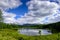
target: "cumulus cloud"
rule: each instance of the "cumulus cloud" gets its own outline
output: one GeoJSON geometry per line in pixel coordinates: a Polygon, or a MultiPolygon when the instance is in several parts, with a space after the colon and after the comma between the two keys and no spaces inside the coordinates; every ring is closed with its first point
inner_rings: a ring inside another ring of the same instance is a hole
{"type": "Polygon", "coordinates": [[[53,14],[55,15],[51,15],[44,18],[44,20],[42,20],[42,23],[46,24],[53,23],[60,22],[60,14],[53,14]]]}
{"type": "Polygon", "coordinates": [[[34,4],[34,1],[31,1],[28,3],[29,7],[28,5],[29,10],[33,12],[32,14],[36,15],[34,16],[42,17],[56,13],[57,13],[58,10],[57,10],[59,7],[57,3],[46,1],[38,1],[36,0],[34,4]]]}
{"type": "Polygon", "coordinates": [[[5,11],[1,12],[4,14],[2,15],[4,19],[4,23],[12,23],[12,24],[16,23],[16,19],[14,18],[18,15],[12,13],[4,12],[5,11]]]}
{"type": "Polygon", "coordinates": [[[58,3],[54,2],[50,2],[50,0],[32,0],[28,2],[27,3],[28,9],[29,9],[28,13],[25,13],[25,15],[18,19],[18,23],[19,22],[23,24],[29,23],[30,24],[45,24],[48,23],[46,24],[50,23],[54,23],[60,21],[59,16],[59,10],[60,6],[59,8],[60,5],[58,3]]]}
{"type": "Polygon", "coordinates": [[[22,4],[20,1],[21,0],[0,0],[0,11],[1,9],[3,14],[2,15],[4,19],[5,24],[6,23],[9,23],[16,24],[16,18],[15,18],[17,15],[13,13],[7,12],[6,11],[6,10],[16,8],[22,4]]]}
{"type": "MultiPolygon", "coordinates": [[[[53,2],[49,2],[52,0],[29,0],[31,1],[27,2],[28,9],[28,13],[25,13],[25,15],[20,17],[21,18],[16,19],[14,18],[18,15],[11,13],[10,13],[3,11],[4,22],[6,23],[10,23],[14,24],[12,23],[21,24],[46,24],[58,22],[60,21],[60,9],[59,11],[60,7],[60,0],[53,0],[53,2]],[[57,4],[57,2],[58,2],[58,3],[57,4]]],[[[12,8],[10,9],[14,8],[19,7],[17,6],[21,5],[21,1],[20,3],[19,0],[1,0],[0,5],[0,9],[6,10],[7,9],[12,8]]]]}
{"type": "Polygon", "coordinates": [[[0,9],[5,10],[11,8],[11,9],[17,7],[22,4],[20,1],[21,0],[0,0],[0,9]]]}

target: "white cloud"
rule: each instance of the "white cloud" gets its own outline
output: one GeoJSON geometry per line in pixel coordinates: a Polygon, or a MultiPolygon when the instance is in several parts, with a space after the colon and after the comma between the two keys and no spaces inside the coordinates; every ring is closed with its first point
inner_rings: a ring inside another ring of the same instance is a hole
{"type": "MultiPolygon", "coordinates": [[[[50,0],[32,0],[27,3],[28,9],[29,10],[28,13],[25,13],[25,15],[24,16],[21,16],[21,18],[15,19],[16,16],[16,14],[13,14],[13,13],[8,13],[8,12],[5,12],[3,11],[3,17],[4,17],[4,21],[5,23],[15,23],[16,24],[17,23],[17,24],[26,24],[26,23],[29,23],[29,24],[44,24],[45,23],[45,24],[48,24],[48,23],[54,23],[60,21],[60,11],[58,10],[60,8],[60,4],[56,3],[56,2],[50,2],[50,0]]],[[[0,9],[9,9],[9,8],[14,8],[18,6],[21,4],[21,1],[19,5],[19,0],[10,0],[10,3],[9,0],[6,1],[6,0],[4,1],[4,0],[1,0],[1,3],[0,3],[0,9]]],[[[56,0],[53,0],[56,1],[56,0]]],[[[60,0],[57,1],[60,1],[60,0]]],[[[60,2],[59,3],[60,3],[60,2]]]]}
{"type": "Polygon", "coordinates": [[[6,10],[7,9],[12,8],[10,9],[17,7],[22,4],[20,1],[21,0],[0,0],[0,9],[6,10]]]}
{"type": "Polygon", "coordinates": [[[3,15],[2,15],[4,19],[4,22],[7,23],[11,23],[15,24],[16,22],[16,18],[15,20],[16,14],[5,12],[3,10],[3,15]]]}
{"type": "Polygon", "coordinates": [[[27,3],[29,11],[27,12],[29,13],[25,13],[25,15],[18,19],[17,18],[18,22],[18,23],[23,24],[29,23],[30,24],[39,24],[50,23],[54,23],[60,21],[58,14],[59,16],[59,9],[58,11],[59,7],[59,4],[55,2],[50,2],[50,0],[42,0],[44,1],[40,0],[32,0],[27,3]]]}
{"type": "Polygon", "coordinates": [[[6,10],[16,8],[22,4],[20,1],[21,0],[0,0],[0,8],[2,11],[3,15],[2,15],[4,19],[5,24],[6,23],[9,23],[16,24],[16,18],[15,18],[17,15],[13,13],[6,12],[6,10]]]}
{"type": "Polygon", "coordinates": [[[34,1],[32,1],[28,4],[29,6],[28,7],[30,11],[34,12],[29,14],[33,14],[37,16],[41,17],[49,15],[56,13],[57,13],[58,10],[57,10],[59,7],[57,3],[46,1],[35,1],[35,4],[34,1]]]}
{"type": "Polygon", "coordinates": [[[60,14],[55,14],[57,15],[53,15],[49,16],[47,21],[43,21],[46,22],[48,23],[46,24],[50,23],[53,23],[60,22],[60,14]]]}

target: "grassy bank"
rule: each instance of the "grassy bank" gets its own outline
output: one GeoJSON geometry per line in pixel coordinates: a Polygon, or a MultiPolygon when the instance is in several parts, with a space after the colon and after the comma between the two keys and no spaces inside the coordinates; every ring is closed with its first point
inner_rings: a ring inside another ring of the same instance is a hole
{"type": "Polygon", "coordinates": [[[17,30],[11,29],[0,29],[0,40],[60,40],[60,33],[49,35],[48,35],[42,36],[44,35],[36,36],[28,36],[20,34],[19,34],[17,30]],[[58,36],[58,34],[59,34],[59,35],[58,36]]]}

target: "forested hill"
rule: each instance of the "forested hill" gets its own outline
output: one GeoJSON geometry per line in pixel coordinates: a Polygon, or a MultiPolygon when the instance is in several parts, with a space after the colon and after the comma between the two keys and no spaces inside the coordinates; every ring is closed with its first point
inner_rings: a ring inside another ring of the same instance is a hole
{"type": "Polygon", "coordinates": [[[53,29],[57,29],[57,30],[60,29],[60,22],[57,22],[57,23],[52,23],[52,24],[44,25],[44,24],[42,25],[42,24],[37,25],[36,23],[34,26],[33,24],[29,24],[29,25],[27,24],[26,25],[6,24],[6,23],[0,22],[0,28],[37,28],[37,29],[45,29],[46,28],[52,29],[53,28],[53,29]],[[27,25],[28,25],[28,26],[27,25]]]}
{"type": "Polygon", "coordinates": [[[53,30],[54,29],[60,32],[60,22],[56,22],[58,23],[54,23],[43,26],[46,28],[52,29],[53,30]]]}

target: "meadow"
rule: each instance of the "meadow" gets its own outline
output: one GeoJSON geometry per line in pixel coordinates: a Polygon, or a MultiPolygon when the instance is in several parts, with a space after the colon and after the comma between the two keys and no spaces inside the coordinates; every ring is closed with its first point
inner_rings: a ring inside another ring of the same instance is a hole
{"type": "Polygon", "coordinates": [[[0,29],[0,40],[60,40],[60,33],[53,34],[49,35],[45,35],[33,36],[28,36],[20,34],[19,34],[17,30],[13,29],[0,29]]]}
{"type": "MultiPolygon", "coordinates": [[[[5,23],[2,23],[0,22],[0,40],[60,40],[60,32],[58,31],[60,29],[57,27],[57,24],[60,24],[60,23],[50,24],[49,25],[31,25],[31,26],[21,26],[21,25],[15,25],[15,24],[12,25],[12,24],[5,24],[5,23]],[[36,29],[36,28],[38,29],[38,28],[44,29],[45,28],[45,29],[49,29],[52,30],[53,34],[50,35],[29,36],[21,34],[18,32],[18,29],[21,29],[21,28],[35,28],[36,29]],[[56,26],[55,25],[56,24],[56,26]],[[47,26],[48,26],[48,27],[47,26]],[[53,26],[53,27],[52,26],[53,26]],[[55,26],[55,27],[54,27],[55,26]],[[56,28],[55,27],[56,27],[56,28]]],[[[59,26],[59,25],[58,25],[59,26]]]]}

